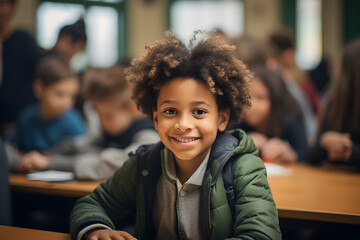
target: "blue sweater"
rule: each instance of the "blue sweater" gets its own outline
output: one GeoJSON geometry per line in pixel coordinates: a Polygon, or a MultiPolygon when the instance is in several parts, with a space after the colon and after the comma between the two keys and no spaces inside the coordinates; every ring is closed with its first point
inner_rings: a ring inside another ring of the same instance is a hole
{"type": "Polygon", "coordinates": [[[9,137],[9,141],[17,146],[20,151],[26,152],[34,150],[41,152],[48,151],[55,147],[64,140],[75,137],[80,136],[85,134],[85,130],[83,121],[79,113],[74,109],[70,109],[58,118],[51,120],[44,120],[40,118],[40,108],[39,104],[33,104],[24,109],[21,113],[19,117],[14,130],[9,137]]]}

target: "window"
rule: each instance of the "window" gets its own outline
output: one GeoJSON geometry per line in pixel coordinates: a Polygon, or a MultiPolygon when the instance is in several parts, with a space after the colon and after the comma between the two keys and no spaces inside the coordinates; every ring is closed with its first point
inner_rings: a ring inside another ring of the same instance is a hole
{"type": "Polygon", "coordinates": [[[322,37],[321,6],[321,0],[297,0],[296,13],[296,40],[297,44],[296,48],[296,57],[297,63],[301,69],[308,70],[314,69],[318,65],[321,60],[322,54],[322,37]]]}
{"type": "Polygon", "coordinates": [[[170,5],[169,14],[170,27],[171,31],[177,35],[184,43],[188,43],[192,36],[195,30],[205,30],[207,31],[217,29],[221,30],[229,37],[240,35],[243,31],[244,27],[244,13],[243,2],[240,0],[198,0],[194,1],[182,0],[173,0],[170,5]]]}
{"type": "Polygon", "coordinates": [[[84,18],[88,40],[87,45],[86,53],[75,56],[71,64],[76,70],[87,64],[94,67],[107,67],[115,64],[117,60],[125,55],[124,20],[123,1],[116,0],[100,1],[92,1],[88,0],[82,1],[75,1],[42,1],[37,8],[37,39],[40,46],[46,49],[52,48],[57,39],[59,31],[64,25],[71,24],[80,18],[84,18]]]}
{"type": "Polygon", "coordinates": [[[89,53],[92,60],[92,65],[97,66],[109,66],[114,64],[118,59],[118,34],[116,30],[118,29],[117,21],[118,19],[116,10],[110,7],[105,7],[93,6],[88,9],[88,13],[86,17],[86,21],[89,25],[88,36],[89,39],[88,44],[89,53]]]}

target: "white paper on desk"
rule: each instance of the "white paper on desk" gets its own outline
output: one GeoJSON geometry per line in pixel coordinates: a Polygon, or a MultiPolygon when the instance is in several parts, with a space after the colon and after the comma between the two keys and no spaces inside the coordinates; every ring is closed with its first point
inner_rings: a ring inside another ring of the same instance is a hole
{"type": "Polygon", "coordinates": [[[290,172],[290,170],[280,165],[273,163],[265,163],[266,171],[267,169],[267,174],[268,176],[283,175],[288,175],[290,172]]]}
{"type": "Polygon", "coordinates": [[[33,180],[46,181],[53,182],[70,181],[75,179],[74,175],[72,172],[68,172],[51,170],[46,170],[48,171],[43,171],[26,174],[26,178],[29,180],[33,180]]]}

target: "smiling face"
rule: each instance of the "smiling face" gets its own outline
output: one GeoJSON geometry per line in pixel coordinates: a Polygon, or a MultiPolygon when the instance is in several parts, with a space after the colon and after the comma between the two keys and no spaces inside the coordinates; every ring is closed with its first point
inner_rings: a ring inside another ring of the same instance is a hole
{"type": "Polygon", "coordinates": [[[224,131],[229,119],[229,110],[219,111],[215,98],[207,86],[199,81],[192,78],[176,78],[165,84],[161,88],[157,101],[157,108],[153,113],[153,118],[156,130],[158,130],[161,140],[165,146],[173,152],[177,161],[186,160],[202,161],[210,149],[217,135],[217,131],[224,131]]]}

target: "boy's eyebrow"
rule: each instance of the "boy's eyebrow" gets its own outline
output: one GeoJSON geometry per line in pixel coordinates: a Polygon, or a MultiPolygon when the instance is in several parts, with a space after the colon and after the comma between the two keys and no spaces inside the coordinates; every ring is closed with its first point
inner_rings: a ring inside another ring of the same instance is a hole
{"type": "MultiPolygon", "coordinates": [[[[192,104],[190,105],[202,105],[202,104],[206,105],[211,108],[213,107],[209,104],[203,101],[195,101],[190,103],[192,104]]],[[[160,105],[161,106],[165,104],[174,104],[178,103],[177,101],[173,100],[167,100],[163,101],[160,105]]]]}
{"type": "Polygon", "coordinates": [[[206,105],[211,108],[213,107],[209,104],[203,101],[195,101],[190,104],[195,105],[202,105],[202,104],[206,105]]]}
{"type": "Polygon", "coordinates": [[[174,104],[178,102],[174,100],[166,100],[164,101],[159,105],[161,106],[165,104],[174,104]]]}

